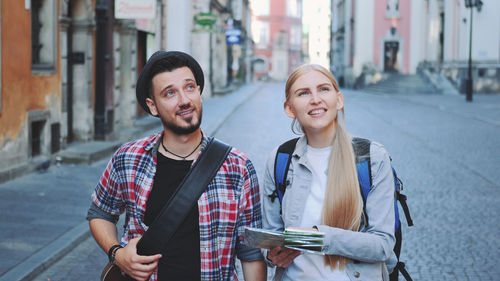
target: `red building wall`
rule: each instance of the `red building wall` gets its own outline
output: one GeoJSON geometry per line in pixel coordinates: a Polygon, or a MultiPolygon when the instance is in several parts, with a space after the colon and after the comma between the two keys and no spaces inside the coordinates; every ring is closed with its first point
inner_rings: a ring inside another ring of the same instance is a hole
{"type": "MultiPolygon", "coordinates": [[[[287,0],[270,0],[270,11],[269,16],[256,16],[255,19],[262,21],[268,21],[270,24],[270,34],[269,43],[265,49],[254,47],[254,57],[264,57],[268,59],[269,69],[271,72],[273,68],[272,64],[273,43],[277,34],[281,31],[285,31],[288,35],[288,42],[290,42],[291,27],[295,24],[301,24],[301,18],[292,17],[287,15],[287,0]]],[[[293,69],[302,63],[302,56],[300,46],[297,50],[289,49],[288,60],[288,72],[291,73],[293,69]]]]}
{"type": "Polygon", "coordinates": [[[2,0],[1,21],[2,30],[1,34],[2,54],[2,65],[1,72],[2,78],[1,97],[2,99],[0,117],[0,148],[2,147],[5,138],[16,139],[20,131],[27,120],[27,112],[34,110],[41,110],[49,108],[51,105],[47,103],[47,96],[56,94],[59,99],[61,98],[61,83],[59,63],[59,36],[56,45],[58,47],[57,54],[56,71],[52,74],[34,75],[31,70],[31,16],[30,11],[25,9],[25,1],[13,0],[2,0]]]}

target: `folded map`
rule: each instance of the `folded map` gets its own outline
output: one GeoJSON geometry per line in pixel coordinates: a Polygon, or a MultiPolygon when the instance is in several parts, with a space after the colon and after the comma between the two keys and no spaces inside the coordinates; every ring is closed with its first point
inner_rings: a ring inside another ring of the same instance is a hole
{"type": "Polygon", "coordinates": [[[281,232],[247,227],[245,230],[245,243],[253,247],[270,249],[279,246],[317,254],[323,254],[322,251],[324,247],[324,233],[316,231],[303,230],[299,229],[292,229],[288,228],[281,232]]]}

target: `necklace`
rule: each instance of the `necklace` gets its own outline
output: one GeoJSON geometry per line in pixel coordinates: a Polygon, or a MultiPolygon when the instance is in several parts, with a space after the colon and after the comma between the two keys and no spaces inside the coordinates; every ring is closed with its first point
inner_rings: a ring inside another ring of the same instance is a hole
{"type": "Polygon", "coordinates": [[[170,151],[166,148],[163,142],[163,140],[162,138],[161,144],[164,150],[169,153],[177,157],[183,159],[181,160],[185,160],[195,152],[202,143],[203,139],[203,133],[200,134],[202,134],[200,142],[194,149],[194,150],[187,155],[185,156],[181,156],[170,151]]]}

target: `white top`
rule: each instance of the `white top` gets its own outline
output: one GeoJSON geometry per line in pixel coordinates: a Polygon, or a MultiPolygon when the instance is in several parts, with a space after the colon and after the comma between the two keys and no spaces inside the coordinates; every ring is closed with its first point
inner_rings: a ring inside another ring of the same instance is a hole
{"type": "MultiPolygon", "coordinates": [[[[304,212],[301,223],[298,227],[310,227],[321,224],[321,215],[326,188],[328,163],[331,147],[317,149],[307,145],[306,157],[311,167],[312,176],[311,189],[306,202],[304,212]]],[[[324,256],[310,253],[301,253],[290,265],[285,272],[283,279],[287,281],[294,280],[302,280],[349,281],[350,279],[344,270],[339,270],[338,267],[334,270],[329,266],[324,266],[324,256]]]]}

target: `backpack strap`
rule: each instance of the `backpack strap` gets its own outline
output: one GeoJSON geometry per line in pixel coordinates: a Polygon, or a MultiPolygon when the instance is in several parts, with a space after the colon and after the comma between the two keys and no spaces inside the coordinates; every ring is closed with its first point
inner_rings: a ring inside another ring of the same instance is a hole
{"type": "Polygon", "coordinates": [[[407,199],[406,195],[402,194],[401,192],[403,189],[403,185],[402,181],[398,178],[397,174],[394,168],[393,167],[393,172],[395,180],[396,186],[395,194],[397,201],[399,201],[401,206],[403,209],[408,226],[413,226],[413,221],[410,214],[409,208],[406,201],[407,199]]]}
{"type": "Polygon", "coordinates": [[[403,262],[398,261],[397,265],[396,266],[392,271],[397,273],[399,271],[404,276],[405,280],[409,281],[413,281],[413,280],[409,274],[405,267],[405,263],[403,262]]]}
{"type": "MultiPolygon", "coordinates": [[[[357,137],[353,137],[352,143],[356,159],[356,165],[363,202],[363,212],[366,219],[366,223],[368,223],[368,216],[366,212],[366,200],[372,186],[371,164],[370,153],[370,140],[357,137]]],[[[274,174],[276,190],[269,196],[272,203],[277,197],[281,205],[286,188],[286,180],[293,152],[299,138],[294,138],[280,145],[277,151],[274,166],[274,174]]],[[[396,171],[392,167],[395,183],[395,194],[397,201],[395,200],[395,211],[398,212],[397,203],[399,201],[404,211],[408,226],[413,226],[413,222],[406,201],[406,196],[400,193],[403,188],[403,183],[397,176],[396,171]]],[[[399,214],[396,214],[395,230],[398,230],[400,223],[399,218],[399,214]]]]}
{"type": "MultiPolygon", "coordinates": [[[[294,138],[280,145],[278,149],[276,154],[274,166],[275,190],[269,197],[271,198],[271,202],[274,202],[275,199],[278,198],[281,206],[284,194],[286,190],[286,180],[293,152],[295,149],[296,144],[299,138],[294,138]]],[[[281,214],[281,208],[280,211],[281,214]]]]}
{"type": "MultiPolygon", "coordinates": [[[[358,138],[353,138],[352,142],[356,157],[356,165],[358,173],[358,179],[360,183],[360,188],[363,200],[363,212],[367,223],[368,221],[368,217],[366,211],[366,199],[370,191],[372,184],[371,170],[370,153],[370,142],[368,139],[358,138]]],[[[277,197],[281,205],[286,188],[286,180],[293,152],[295,149],[296,144],[299,138],[294,138],[280,145],[276,154],[274,166],[275,190],[271,195],[267,195],[271,198],[272,203],[277,197]]]]}
{"type": "Polygon", "coordinates": [[[372,185],[371,165],[370,156],[370,140],[357,137],[352,138],[352,143],[356,160],[356,165],[358,177],[358,180],[360,184],[360,190],[362,195],[363,203],[363,214],[366,220],[366,224],[368,224],[368,216],[366,210],[366,203],[367,197],[371,189],[372,185]]]}

